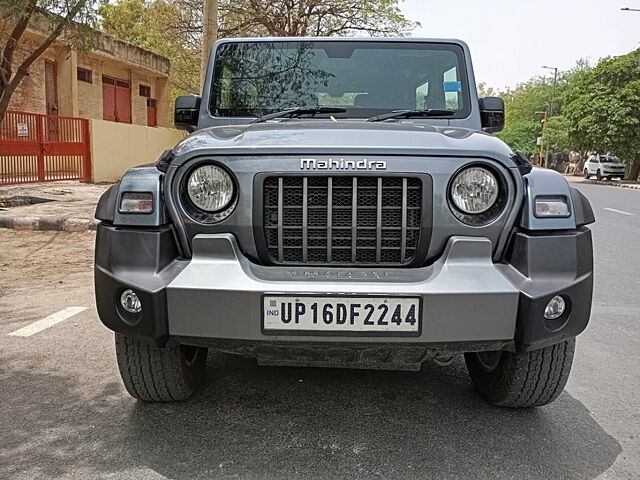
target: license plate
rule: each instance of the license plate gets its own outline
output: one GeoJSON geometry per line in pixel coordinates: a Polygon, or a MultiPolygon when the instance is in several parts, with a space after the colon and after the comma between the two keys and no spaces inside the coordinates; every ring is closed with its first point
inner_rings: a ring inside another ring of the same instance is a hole
{"type": "Polygon", "coordinates": [[[263,332],[267,334],[286,333],[316,333],[328,335],[354,334],[373,335],[419,335],[421,312],[420,298],[414,297],[335,296],[323,296],[301,295],[297,296],[265,295],[263,299],[263,332]]]}

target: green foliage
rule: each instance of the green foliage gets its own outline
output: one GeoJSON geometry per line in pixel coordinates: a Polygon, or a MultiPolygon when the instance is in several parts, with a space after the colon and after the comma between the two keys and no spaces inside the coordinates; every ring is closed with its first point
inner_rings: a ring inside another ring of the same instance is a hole
{"type": "Polygon", "coordinates": [[[190,12],[180,7],[180,1],[173,2],[165,0],[148,1],[144,0],[121,0],[117,3],[104,5],[99,11],[101,18],[101,28],[107,33],[115,37],[134,44],[170,59],[171,63],[171,73],[172,97],[185,93],[191,93],[199,91],[199,67],[200,63],[199,38],[195,42],[190,37],[190,33],[183,31],[178,27],[190,21],[190,12]]]}
{"type": "Polygon", "coordinates": [[[55,37],[78,50],[83,50],[95,47],[96,36],[94,28],[97,23],[97,9],[108,0],[71,0],[67,1],[53,0],[0,0],[0,38],[9,32],[9,26],[13,27],[18,19],[31,15],[30,23],[48,35],[62,25],[61,32],[55,37]],[[34,4],[36,8],[32,15],[30,11],[34,4]]]}
{"type": "Polygon", "coordinates": [[[584,150],[594,150],[602,153],[611,152],[627,162],[640,158],[640,73],[640,49],[626,55],[604,59],[594,68],[576,75],[566,95],[565,115],[568,121],[568,136],[571,143],[579,146],[584,150]]]}
{"type": "Polygon", "coordinates": [[[568,130],[569,132],[569,121],[566,116],[562,115],[550,117],[545,128],[544,137],[545,144],[554,151],[559,152],[568,152],[573,150],[577,150],[576,144],[569,139],[568,130]]]}
{"type": "Polygon", "coordinates": [[[551,100],[552,92],[551,82],[540,77],[535,77],[527,82],[519,85],[514,89],[509,89],[499,94],[505,102],[505,129],[497,135],[514,149],[523,151],[529,154],[534,153],[540,148],[536,146],[536,138],[542,135],[543,122],[542,124],[543,115],[534,112],[548,111],[549,104],[551,100]]]}
{"type": "Polygon", "coordinates": [[[498,93],[494,88],[487,85],[486,82],[479,82],[477,85],[477,93],[479,98],[494,96],[498,96],[498,93]]]}
{"type": "MultiPolygon", "coordinates": [[[[590,69],[588,61],[581,59],[576,62],[575,67],[565,72],[559,72],[554,95],[552,77],[535,77],[513,89],[508,89],[498,94],[505,100],[506,120],[505,130],[497,135],[515,149],[524,151],[529,154],[538,152],[540,147],[536,145],[537,138],[543,134],[543,114],[534,112],[552,112],[550,107],[553,98],[553,115],[549,118],[544,130],[544,140],[547,147],[554,151],[584,150],[576,140],[568,137],[569,120],[563,117],[567,94],[576,79],[590,69]]],[[[479,90],[487,91],[486,85],[479,83],[479,90]]]]}
{"type": "Polygon", "coordinates": [[[220,0],[220,33],[225,36],[343,36],[367,34],[373,36],[406,36],[419,25],[403,16],[398,6],[398,0],[370,0],[364,1],[342,0],[307,0],[285,1],[257,0],[220,0]]]}

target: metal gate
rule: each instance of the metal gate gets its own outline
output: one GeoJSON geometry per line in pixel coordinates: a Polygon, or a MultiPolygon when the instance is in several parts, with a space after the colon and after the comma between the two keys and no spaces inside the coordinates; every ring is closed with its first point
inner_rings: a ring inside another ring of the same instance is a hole
{"type": "Polygon", "coordinates": [[[10,184],[64,180],[90,180],[90,163],[89,124],[88,119],[10,111],[6,115],[0,126],[0,184],[10,184]]]}

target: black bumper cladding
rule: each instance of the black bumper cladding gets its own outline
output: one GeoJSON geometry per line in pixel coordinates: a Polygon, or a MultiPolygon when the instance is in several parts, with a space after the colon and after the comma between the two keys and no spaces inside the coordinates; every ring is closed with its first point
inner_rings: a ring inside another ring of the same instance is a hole
{"type": "MultiPolygon", "coordinates": [[[[501,337],[494,345],[519,351],[530,351],[574,337],[585,329],[590,315],[593,280],[593,269],[591,233],[585,226],[573,231],[550,233],[518,232],[513,236],[504,263],[495,266],[519,291],[515,336],[510,342],[501,337]],[[543,319],[546,304],[556,295],[563,295],[569,308],[560,318],[551,321],[543,319]]],[[[207,344],[215,338],[172,338],[168,326],[167,287],[188,265],[190,261],[180,259],[172,230],[166,227],[151,229],[125,229],[104,224],[98,225],[95,271],[96,301],[99,315],[103,323],[110,329],[159,346],[175,343],[207,344]],[[142,314],[132,315],[119,308],[119,297],[126,288],[132,288],[138,293],[144,306],[142,314]]],[[[452,352],[460,351],[461,345],[450,344],[445,349],[452,352]]],[[[274,344],[273,340],[265,338],[264,345],[274,344]]],[[[476,350],[472,342],[464,346],[476,350]]],[[[485,350],[486,346],[479,346],[478,350],[485,350]]]]}
{"type": "Polygon", "coordinates": [[[563,341],[576,336],[586,328],[590,316],[593,287],[593,260],[591,231],[584,226],[574,232],[550,234],[533,234],[522,232],[517,233],[512,240],[507,256],[508,263],[504,269],[504,274],[521,290],[516,330],[516,346],[519,351],[530,351],[563,341]],[[560,318],[553,320],[544,320],[544,312],[547,304],[555,295],[562,295],[569,307],[560,318]]]}

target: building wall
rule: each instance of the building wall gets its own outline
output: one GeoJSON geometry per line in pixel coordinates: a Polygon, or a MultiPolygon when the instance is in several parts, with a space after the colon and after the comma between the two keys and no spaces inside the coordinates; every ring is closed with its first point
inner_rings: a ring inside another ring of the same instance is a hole
{"type": "Polygon", "coordinates": [[[78,61],[78,67],[89,69],[92,73],[92,83],[77,81],[78,89],[78,108],[80,117],[101,119],[103,118],[102,97],[102,86],[100,73],[101,71],[101,62],[97,59],[92,58],[85,56],[79,56],[78,61]]]}
{"type": "MultiPolygon", "coordinates": [[[[46,113],[45,100],[44,73],[44,58],[53,54],[50,48],[45,54],[39,58],[33,63],[28,75],[24,78],[11,98],[9,105],[9,110],[21,110],[36,113],[46,113]]],[[[28,51],[36,47],[35,40],[25,35],[23,44],[25,48],[17,48],[14,58],[14,66],[23,61],[28,56],[28,51]]]]}
{"type": "Polygon", "coordinates": [[[169,126],[168,107],[163,106],[168,103],[168,79],[140,69],[134,69],[115,62],[86,55],[78,58],[78,66],[92,71],[92,83],[78,81],[78,95],[79,113],[81,117],[103,119],[102,80],[103,75],[129,82],[131,89],[132,124],[148,125],[147,110],[147,97],[141,96],[139,88],[141,84],[151,88],[151,98],[157,100],[158,115],[157,116],[158,126],[169,126]]]}
{"type": "Polygon", "coordinates": [[[160,127],[156,128],[138,125],[132,125],[94,119],[90,120],[91,140],[92,174],[92,181],[96,183],[103,182],[116,182],[129,169],[138,165],[155,162],[164,150],[172,147],[186,135],[187,133],[174,129],[160,127]]]}
{"type": "MultiPolygon", "coordinates": [[[[162,57],[104,35],[103,46],[100,50],[82,54],[78,54],[65,45],[57,44],[51,47],[31,65],[28,76],[23,79],[12,98],[8,109],[37,113],[46,113],[45,86],[45,60],[54,61],[56,65],[58,98],[58,114],[65,116],[79,116],[84,118],[103,119],[103,103],[102,76],[105,75],[130,82],[131,91],[131,102],[132,124],[147,125],[147,98],[139,95],[139,84],[151,87],[151,98],[157,99],[157,126],[170,126],[170,118],[168,110],[169,99],[168,76],[169,66],[168,61],[162,57]],[[89,69],[92,73],[92,83],[77,80],[77,67],[89,69]]],[[[20,43],[25,47],[17,50],[14,64],[18,64],[43,40],[36,34],[27,31],[20,43]]]]}

